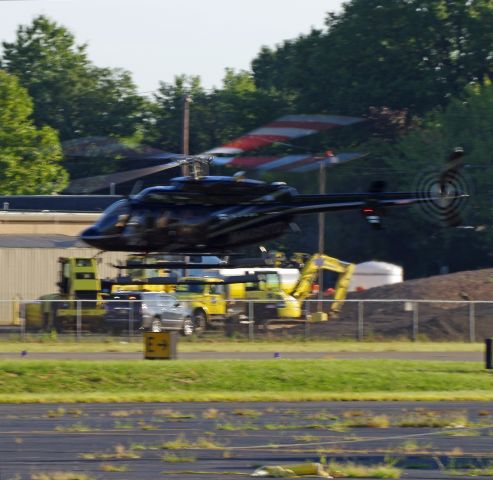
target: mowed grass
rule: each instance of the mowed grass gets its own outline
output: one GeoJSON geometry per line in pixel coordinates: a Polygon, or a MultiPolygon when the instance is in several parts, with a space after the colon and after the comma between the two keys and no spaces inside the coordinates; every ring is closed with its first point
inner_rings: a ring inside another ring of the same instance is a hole
{"type": "Polygon", "coordinates": [[[24,359],[0,361],[0,402],[33,402],[162,401],[231,401],[348,400],[493,400],[493,375],[479,363],[379,360],[285,360],[225,361],[215,360],[185,361],[37,361],[24,359]]]}
{"type": "MultiPolygon", "coordinates": [[[[271,340],[257,339],[253,342],[246,340],[230,340],[224,339],[209,341],[198,339],[187,340],[179,338],[179,352],[321,352],[334,353],[347,351],[358,352],[385,352],[389,351],[404,352],[478,352],[484,350],[484,343],[446,342],[421,342],[399,341],[378,342],[334,341],[317,341],[298,339],[291,340],[287,339],[271,340]]],[[[120,352],[124,353],[143,352],[143,340],[137,337],[130,342],[123,340],[117,340],[110,338],[104,338],[97,340],[84,338],[79,343],[73,339],[63,339],[55,341],[33,338],[27,341],[0,339],[0,352],[15,353],[23,351],[32,352],[120,352]]]]}

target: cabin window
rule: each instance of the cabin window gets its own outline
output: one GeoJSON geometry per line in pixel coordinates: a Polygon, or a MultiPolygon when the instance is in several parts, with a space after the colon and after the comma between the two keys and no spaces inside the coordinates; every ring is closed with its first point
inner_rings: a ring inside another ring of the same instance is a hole
{"type": "Polygon", "coordinates": [[[224,292],[224,287],[223,285],[215,284],[211,284],[210,287],[210,291],[209,289],[210,294],[217,295],[222,295],[224,292]]]}

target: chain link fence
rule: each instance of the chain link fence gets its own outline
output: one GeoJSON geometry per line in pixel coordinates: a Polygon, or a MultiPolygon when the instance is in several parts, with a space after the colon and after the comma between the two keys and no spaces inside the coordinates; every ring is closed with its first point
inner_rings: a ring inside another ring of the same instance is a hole
{"type": "Polygon", "coordinates": [[[176,330],[188,335],[206,336],[221,335],[243,337],[253,340],[262,337],[294,337],[310,339],[367,341],[374,340],[413,340],[480,342],[493,335],[493,301],[466,301],[390,299],[347,299],[338,314],[330,313],[334,302],[330,300],[308,300],[303,303],[300,316],[296,318],[285,317],[279,318],[282,305],[267,301],[249,300],[226,306],[219,302],[211,305],[211,310],[203,318],[197,315],[196,301],[190,302],[169,296],[159,300],[128,298],[124,301],[114,300],[99,301],[91,300],[64,301],[60,300],[22,300],[0,301],[0,308],[12,310],[17,324],[0,330],[15,332],[23,336],[47,332],[70,335],[79,340],[96,334],[126,336],[130,339],[139,338],[143,330],[176,330]],[[328,315],[328,321],[314,322],[315,314],[322,312],[328,315]]]}

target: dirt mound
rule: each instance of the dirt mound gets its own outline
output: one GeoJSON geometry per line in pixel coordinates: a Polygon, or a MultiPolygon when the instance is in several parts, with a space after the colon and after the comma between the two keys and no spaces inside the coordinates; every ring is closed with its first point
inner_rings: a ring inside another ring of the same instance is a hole
{"type": "Polygon", "coordinates": [[[464,271],[451,274],[434,276],[426,278],[411,280],[396,284],[377,287],[360,292],[354,292],[349,294],[348,298],[378,299],[402,299],[425,300],[493,300],[493,268],[471,271],[464,271]]]}
{"type": "MultiPolygon", "coordinates": [[[[407,281],[398,284],[383,286],[349,294],[348,299],[362,301],[363,307],[358,306],[358,302],[346,302],[337,318],[323,323],[310,325],[310,335],[328,338],[357,338],[362,332],[364,338],[400,339],[413,338],[443,341],[468,341],[472,339],[480,341],[487,337],[493,336],[493,304],[479,304],[472,306],[471,301],[493,301],[493,269],[474,270],[407,281]],[[415,303],[401,301],[393,303],[380,302],[377,300],[452,300],[461,302],[456,304],[444,303],[415,303]],[[362,313],[363,329],[357,321],[362,313]],[[374,300],[367,303],[363,300],[374,300]]],[[[291,333],[303,334],[302,327],[295,327],[291,333]]],[[[316,304],[312,303],[310,309],[314,309],[316,304]]],[[[323,310],[329,309],[327,304],[323,310]]]]}

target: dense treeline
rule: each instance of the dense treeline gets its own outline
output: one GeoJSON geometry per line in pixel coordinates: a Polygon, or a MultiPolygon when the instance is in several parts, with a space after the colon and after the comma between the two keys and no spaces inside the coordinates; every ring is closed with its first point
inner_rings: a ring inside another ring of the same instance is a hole
{"type": "MultiPolygon", "coordinates": [[[[331,170],[328,180],[329,191],[363,191],[375,178],[387,181],[391,190],[414,188],[417,173],[441,168],[447,154],[456,144],[465,147],[468,182],[474,186],[474,196],[465,215],[473,229],[440,229],[418,208],[390,212],[385,232],[372,231],[356,213],[329,216],[327,228],[327,252],[355,262],[373,257],[403,264],[410,276],[435,273],[446,268],[453,270],[491,265],[491,153],[493,149],[493,0],[350,0],[339,13],[328,13],[324,30],[315,30],[272,48],[263,48],[253,60],[251,71],[226,71],[222,86],[210,90],[203,87],[199,77],[176,76],[174,83],[162,82],[152,98],[142,96],[127,71],[97,67],[89,60],[85,45],[78,45],[71,31],[41,15],[29,25],[19,27],[15,41],[4,42],[0,60],[0,160],[3,164],[0,187],[5,193],[58,192],[66,185],[67,177],[61,163],[60,141],[93,136],[111,136],[129,144],[142,143],[168,151],[181,151],[183,97],[192,95],[190,149],[194,153],[205,151],[286,113],[322,113],[364,116],[367,123],[298,140],[294,146],[272,146],[268,152],[311,151],[356,151],[368,153],[366,157],[331,170]]],[[[315,218],[300,220],[304,235],[302,247],[298,236],[288,234],[279,245],[291,250],[316,248],[315,218]]],[[[317,191],[316,174],[284,178],[304,192],[317,191]]],[[[109,163],[97,160],[71,171],[98,173],[118,166],[118,157],[109,163]]]]}

